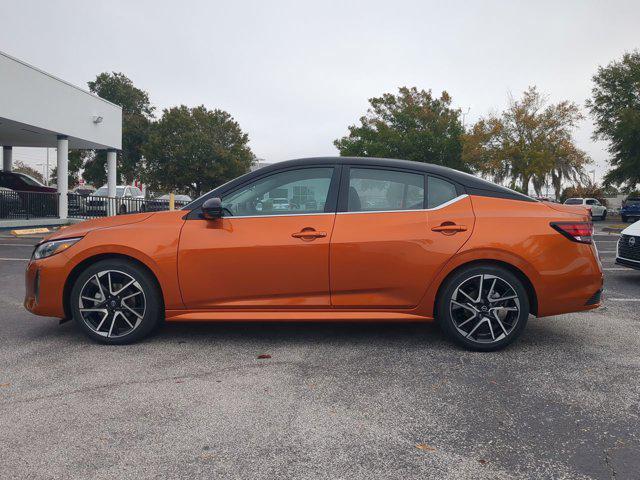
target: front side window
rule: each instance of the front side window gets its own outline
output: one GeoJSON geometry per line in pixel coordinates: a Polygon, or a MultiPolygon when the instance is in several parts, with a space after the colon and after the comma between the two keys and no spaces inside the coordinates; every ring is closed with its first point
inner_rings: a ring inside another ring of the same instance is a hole
{"type": "Polygon", "coordinates": [[[583,200],[578,198],[569,198],[571,199],[567,199],[565,202],[566,205],[581,205],[583,204],[583,200]]]}
{"type": "Polygon", "coordinates": [[[424,208],[424,175],[390,170],[381,170],[370,168],[349,168],[348,211],[352,212],[410,210],[424,208]]]}
{"type": "Polygon", "coordinates": [[[235,216],[246,216],[323,213],[334,171],[334,167],[323,167],[292,170],[274,174],[256,181],[229,194],[222,197],[222,206],[226,213],[235,216]]]}
{"type": "Polygon", "coordinates": [[[456,198],[457,196],[457,190],[454,184],[440,178],[430,176],[428,179],[428,197],[427,208],[434,208],[439,206],[456,198]]]}

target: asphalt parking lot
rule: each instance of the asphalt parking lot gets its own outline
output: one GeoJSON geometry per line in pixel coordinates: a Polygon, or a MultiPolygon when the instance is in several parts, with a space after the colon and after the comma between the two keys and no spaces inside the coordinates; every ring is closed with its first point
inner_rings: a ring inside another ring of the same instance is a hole
{"type": "Polygon", "coordinates": [[[140,344],[118,347],[91,344],[73,325],[31,315],[22,307],[23,273],[35,239],[0,238],[0,476],[6,478],[111,478],[390,479],[565,478],[640,479],[640,272],[614,265],[616,235],[598,234],[596,239],[606,273],[604,307],[585,313],[530,320],[522,339],[503,352],[469,353],[447,342],[434,325],[402,324],[167,324],[156,336],[140,344]]]}

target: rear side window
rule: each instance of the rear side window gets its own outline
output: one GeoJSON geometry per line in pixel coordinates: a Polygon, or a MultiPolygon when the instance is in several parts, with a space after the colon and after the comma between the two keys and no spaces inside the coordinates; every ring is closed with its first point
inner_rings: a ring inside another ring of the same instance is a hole
{"type": "Polygon", "coordinates": [[[353,212],[364,211],[387,211],[424,209],[424,175],[390,170],[366,168],[349,168],[348,211],[353,212]]]}
{"type": "Polygon", "coordinates": [[[427,208],[435,208],[457,197],[457,191],[455,185],[445,180],[435,177],[430,176],[428,179],[428,197],[427,208]]]}

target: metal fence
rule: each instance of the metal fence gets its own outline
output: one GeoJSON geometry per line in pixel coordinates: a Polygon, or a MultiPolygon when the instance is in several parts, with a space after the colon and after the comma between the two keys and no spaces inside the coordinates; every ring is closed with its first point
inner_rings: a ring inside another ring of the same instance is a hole
{"type": "MultiPolygon", "coordinates": [[[[161,211],[170,209],[170,201],[162,199],[151,199],[119,197],[84,196],[73,193],[68,193],[68,218],[74,218],[85,219],[106,216],[127,214],[132,213],[161,211]]],[[[0,194],[0,219],[58,218],[59,214],[58,209],[59,193],[23,192],[1,189],[0,194]]],[[[183,207],[187,202],[176,201],[173,206],[177,209],[183,207]]]]}
{"type": "MultiPolygon", "coordinates": [[[[68,209],[68,214],[70,218],[91,218],[104,216],[119,215],[134,213],[162,211],[171,209],[169,200],[117,197],[88,196],[84,197],[76,194],[69,194],[68,209]]],[[[174,208],[180,208],[187,203],[175,201],[174,208]]]]}
{"type": "Polygon", "coordinates": [[[59,193],[14,191],[5,189],[0,189],[0,219],[19,219],[42,218],[56,218],[59,216],[58,211],[58,203],[59,193]]]}

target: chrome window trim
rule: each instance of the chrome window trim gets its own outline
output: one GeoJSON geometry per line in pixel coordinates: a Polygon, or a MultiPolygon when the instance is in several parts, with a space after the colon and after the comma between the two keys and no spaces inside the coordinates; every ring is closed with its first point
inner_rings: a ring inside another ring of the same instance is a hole
{"type": "Polygon", "coordinates": [[[284,214],[280,214],[258,215],[244,215],[240,216],[231,215],[223,216],[222,219],[230,219],[253,218],[275,218],[280,217],[303,216],[307,216],[330,215],[335,215],[337,212],[319,212],[317,213],[306,213],[284,214]]]}
{"type": "Polygon", "coordinates": [[[444,208],[461,200],[469,196],[468,194],[462,194],[442,204],[435,207],[423,209],[394,210],[388,210],[366,211],[357,211],[337,212],[338,215],[347,214],[361,214],[384,213],[395,213],[418,212],[425,212],[438,210],[444,208]]]}
{"type": "Polygon", "coordinates": [[[342,212],[329,212],[307,213],[279,214],[260,215],[228,216],[221,217],[227,219],[256,218],[275,218],[280,217],[303,216],[333,215],[352,214],[392,213],[423,212],[439,210],[470,196],[467,194],[462,194],[442,204],[435,207],[424,209],[392,210],[366,211],[342,212]]]}

